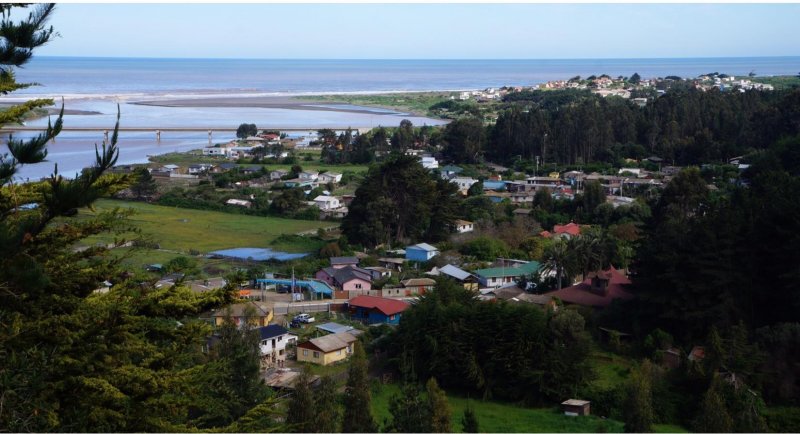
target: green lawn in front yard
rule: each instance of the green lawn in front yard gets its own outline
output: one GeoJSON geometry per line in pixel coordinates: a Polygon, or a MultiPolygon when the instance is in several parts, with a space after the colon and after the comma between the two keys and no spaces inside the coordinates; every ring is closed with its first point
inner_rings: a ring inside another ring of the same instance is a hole
{"type": "MultiPolygon", "coordinates": [[[[319,248],[319,241],[306,237],[280,237],[337,225],[335,223],[316,221],[295,220],[282,218],[253,216],[161,206],[144,203],[102,199],[96,202],[94,206],[97,211],[111,210],[115,207],[135,209],[135,214],[128,218],[144,235],[160,245],[161,249],[185,252],[193,249],[203,253],[215,250],[239,247],[267,247],[290,252],[307,252],[312,248],[319,248]]],[[[85,244],[111,241],[112,235],[104,234],[85,239],[85,244]]],[[[92,211],[84,209],[79,212],[83,215],[92,215],[92,211]]]]}
{"type": "MultiPolygon", "coordinates": [[[[509,403],[493,401],[485,401],[454,396],[448,394],[448,399],[452,412],[452,425],[454,432],[461,432],[462,426],[460,420],[468,404],[475,411],[481,432],[596,432],[600,431],[611,432],[623,432],[623,425],[620,421],[602,419],[594,416],[584,417],[574,417],[566,416],[556,408],[528,408],[509,403]]],[[[391,418],[389,411],[389,402],[391,397],[398,393],[399,387],[394,384],[381,385],[378,393],[373,392],[373,413],[380,424],[391,418]]]]}
{"type": "Polygon", "coordinates": [[[594,385],[601,389],[610,389],[615,387],[623,382],[627,379],[633,364],[631,360],[619,355],[599,349],[595,349],[591,354],[589,360],[597,376],[594,381],[594,385]]]}

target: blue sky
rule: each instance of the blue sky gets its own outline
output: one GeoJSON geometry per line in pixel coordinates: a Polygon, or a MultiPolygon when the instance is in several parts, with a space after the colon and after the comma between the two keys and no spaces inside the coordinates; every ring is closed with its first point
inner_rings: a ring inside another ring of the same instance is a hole
{"type": "Polygon", "coordinates": [[[715,57],[762,56],[800,56],[796,23],[800,22],[800,4],[402,4],[77,4],[61,3],[51,22],[62,36],[39,50],[37,55],[66,56],[244,58],[318,58],[478,59],[715,57]]]}

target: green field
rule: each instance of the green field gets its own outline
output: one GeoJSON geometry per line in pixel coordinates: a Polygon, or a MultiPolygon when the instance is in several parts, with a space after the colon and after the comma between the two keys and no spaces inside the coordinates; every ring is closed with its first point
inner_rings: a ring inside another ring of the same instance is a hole
{"type": "MultiPolygon", "coordinates": [[[[94,204],[97,212],[112,209],[116,207],[135,209],[135,214],[128,218],[144,235],[160,245],[161,249],[180,251],[196,250],[205,253],[213,250],[237,247],[268,247],[291,252],[304,252],[316,242],[310,239],[306,243],[302,238],[276,242],[281,235],[289,235],[337,225],[329,222],[296,220],[280,218],[251,216],[218,212],[168,207],[143,203],[101,199],[94,204]]],[[[90,238],[86,242],[90,244],[100,241],[109,243],[112,238],[110,234],[90,238]]],[[[81,215],[92,215],[92,210],[81,210],[81,215]]]]}
{"type": "MultiPolygon", "coordinates": [[[[574,417],[566,416],[557,408],[529,408],[509,403],[493,401],[485,401],[448,395],[448,399],[452,413],[452,427],[454,432],[461,432],[462,427],[460,420],[468,404],[475,411],[481,432],[624,432],[624,424],[620,421],[609,419],[603,419],[595,416],[583,417],[574,417]]],[[[389,399],[400,391],[399,387],[394,384],[381,385],[376,394],[373,388],[372,404],[373,413],[377,421],[382,424],[391,418],[389,411],[389,399]]],[[[675,425],[653,425],[654,431],[663,433],[672,432],[686,432],[685,428],[675,425]]]]}
{"type": "Polygon", "coordinates": [[[408,93],[382,94],[360,95],[327,95],[294,97],[298,99],[311,100],[324,103],[341,103],[373,107],[386,108],[409,113],[425,116],[429,114],[429,107],[434,104],[444,101],[449,100],[451,96],[458,96],[458,92],[410,92],[408,93]]]}

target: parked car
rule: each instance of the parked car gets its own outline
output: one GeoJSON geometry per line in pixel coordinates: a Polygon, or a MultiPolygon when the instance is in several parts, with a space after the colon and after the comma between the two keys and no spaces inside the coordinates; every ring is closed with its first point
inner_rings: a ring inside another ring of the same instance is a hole
{"type": "Polygon", "coordinates": [[[309,314],[304,313],[302,314],[296,315],[293,319],[293,321],[296,321],[302,323],[311,323],[315,321],[314,317],[309,314]]]}

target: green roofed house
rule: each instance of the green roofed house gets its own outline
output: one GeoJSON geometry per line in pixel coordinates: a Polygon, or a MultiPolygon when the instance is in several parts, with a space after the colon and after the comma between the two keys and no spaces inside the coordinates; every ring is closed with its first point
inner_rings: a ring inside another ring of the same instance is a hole
{"type": "Polygon", "coordinates": [[[526,263],[516,264],[503,267],[496,267],[476,270],[474,273],[478,278],[482,287],[496,288],[510,282],[518,281],[521,277],[536,273],[540,269],[540,264],[534,260],[526,263]]]}

